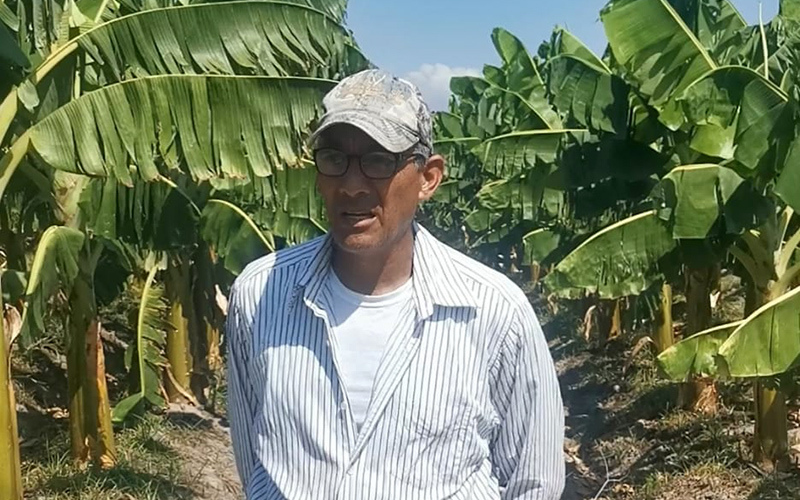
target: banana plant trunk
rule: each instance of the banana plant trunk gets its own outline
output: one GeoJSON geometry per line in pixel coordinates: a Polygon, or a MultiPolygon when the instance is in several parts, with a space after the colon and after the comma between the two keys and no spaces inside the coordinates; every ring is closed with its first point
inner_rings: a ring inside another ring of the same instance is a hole
{"type": "Polygon", "coordinates": [[[180,259],[176,262],[170,261],[167,271],[166,289],[170,307],[170,321],[171,327],[167,334],[166,345],[166,351],[168,363],[165,374],[165,385],[168,398],[172,402],[191,402],[193,398],[190,392],[191,384],[192,361],[190,354],[190,319],[193,312],[191,297],[190,265],[187,259],[180,259]]]}
{"type": "MultiPolygon", "coordinates": [[[[757,379],[753,383],[755,418],[753,450],[754,461],[767,471],[780,470],[785,470],[789,466],[788,453],[789,449],[788,434],[788,417],[787,400],[785,392],[777,388],[768,386],[761,380],[757,379]]],[[[760,289],[752,280],[748,280],[746,292],[745,316],[750,315],[773,298],[770,290],[760,289]]]]}
{"type": "Polygon", "coordinates": [[[535,286],[539,284],[541,277],[541,271],[542,271],[540,263],[532,263],[529,268],[529,279],[531,284],[535,286]]]}
{"type": "Polygon", "coordinates": [[[216,285],[214,277],[214,262],[215,258],[209,246],[202,242],[198,247],[194,257],[193,272],[194,278],[192,290],[192,298],[195,313],[193,317],[195,324],[193,328],[198,334],[192,337],[191,353],[193,365],[192,382],[192,390],[194,394],[202,404],[207,405],[212,388],[215,389],[221,367],[219,327],[222,323],[216,302],[216,285]]]}
{"type": "Polygon", "coordinates": [[[116,464],[116,453],[106,379],[105,364],[96,305],[94,286],[94,271],[103,248],[100,244],[89,242],[95,246],[91,254],[86,248],[82,251],[79,264],[80,270],[74,282],[70,297],[70,311],[67,322],[68,340],[67,370],[69,402],[69,424],[72,458],[79,463],[85,463],[91,458],[94,464],[102,468],[110,468],[116,464]]]}
{"type": "MultiPolygon", "coordinates": [[[[597,326],[598,334],[598,341],[600,345],[604,345],[608,342],[620,336],[622,332],[621,309],[621,303],[622,299],[596,299],[596,306],[594,310],[594,318],[597,326]]],[[[587,319],[591,321],[591,317],[587,319]]]]}
{"type": "MultiPolygon", "coordinates": [[[[699,267],[686,267],[686,289],[687,311],[686,333],[684,338],[709,328],[711,323],[711,295],[715,277],[719,275],[718,265],[699,267]]],[[[679,406],[691,411],[708,415],[716,415],[718,408],[718,397],[716,385],[712,378],[695,378],[682,385],[679,395],[679,406]]]]}
{"type": "MultiPolygon", "coordinates": [[[[0,498],[11,500],[23,500],[21,473],[21,468],[15,398],[12,380],[10,363],[11,345],[5,331],[2,318],[0,316],[0,463],[4,464],[0,468],[0,498]]],[[[0,311],[4,311],[4,305],[0,297],[0,311]]]]}
{"type": "Polygon", "coordinates": [[[24,235],[15,233],[11,226],[11,219],[7,205],[4,202],[0,207],[0,239],[3,243],[3,247],[5,252],[5,259],[9,268],[19,270],[27,270],[26,254],[24,243],[24,235]]]}
{"type": "Polygon", "coordinates": [[[762,381],[758,380],[754,382],[755,422],[754,437],[754,461],[767,471],[784,470],[788,467],[788,414],[785,393],[779,389],[767,387],[762,381]]]}
{"type": "Polygon", "coordinates": [[[219,388],[223,366],[220,342],[221,337],[220,330],[224,322],[223,304],[219,304],[215,275],[216,256],[211,248],[202,242],[198,247],[195,257],[194,268],[196,278],[194,283],[193,294],[197,322],[200,333],[206,333],[199,336],[201,341],[194,344],[192,351],[194,365],[193,384],[193,390],[196,395],[202,395],[206,408],[213,413],[216,409],[215,404],[216,394],[219,388]]]}
{"type": "Polygon", "coordinates": [[[655,338],[656,347],[659,353],[674,345],[673,318],[672,313],[673,299],[672,286],[665,281],[662,285],[659,314],[657,320],[657,328],[655,338]]]}

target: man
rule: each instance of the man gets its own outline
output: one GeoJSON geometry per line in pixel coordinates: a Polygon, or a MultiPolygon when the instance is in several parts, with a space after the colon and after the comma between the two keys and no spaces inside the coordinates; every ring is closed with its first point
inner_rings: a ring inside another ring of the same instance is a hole
{"type": "Polygon", "coordinates": [[[236,462],[248,499],[393,499],[548,500],[560,498],[564,481],[562,404],[553,363],[537,318],[523,292],[505,277],[446,246],[413,221],[419,203],[431,199],[443,177],[444,159],[432,153],[431,116],[416,87],[375,69],[347,77],[323,99],[326,113],[312,139],[319,192],[325,203],[330,224],[330,235],[259,259],[248,266],[233,286],[227,329],[229,340],[229,411],[236,462]]]}

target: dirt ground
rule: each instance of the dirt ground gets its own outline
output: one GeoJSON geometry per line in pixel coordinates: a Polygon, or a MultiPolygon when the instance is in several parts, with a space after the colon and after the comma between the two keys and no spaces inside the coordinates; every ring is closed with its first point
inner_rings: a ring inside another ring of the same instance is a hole
{"type": "Polygon", "coordinates": [[[175,434],[171,442],[173,448],[181,460],[181,472],[183,481],[194,493],[193,499],[201,500],[239,500],[243,497],[232,451],[229,430],[224,421],[214,418],[207,414],[189,408],[184,411],[174,407],[170,414],[170,422],[185,430],[175,434]]]}
{"type": "MultiPolygon", "coordinates": [[[[586,342],[570,332],[576,331],[575,325],[552,322],[544,327],[551,337],[550,346],[557,364],[566,410],[566,431],[567,485],[563,500],[605,499],[612,500],[678,500],[689,499],[712,500],[763,500],[800,498],[800,474],[795,465],[787,472],[768,474],[752,464],[750,447],[753,425],[749,385],[743,382],[719,384],[720,404],[719,414],[714,417],[702,417],[677,409],[678,387],[659,379],[652,350],[642,349],[634,357],[631,348],[638,342],[635,335],[619,338],[601,347],[586,342]]],[[[791,424],[791,441],[797,436],[796,424],[791,424]]]]}

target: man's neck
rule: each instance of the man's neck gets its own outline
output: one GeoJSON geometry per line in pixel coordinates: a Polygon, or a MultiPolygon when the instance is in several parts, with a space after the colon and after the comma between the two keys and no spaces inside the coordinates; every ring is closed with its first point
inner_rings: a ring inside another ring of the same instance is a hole
{"type": "Polygon", "coordinates": [[[333,267],[339,280],[348,288],[356,292],[368,295],[381,295],[391,292],[403,285],[411,277],[413,254],[413,231],[409,230],[406,234],[386,250],[368,255],[344,252],[334,247],[333,260],[333,267]]]}

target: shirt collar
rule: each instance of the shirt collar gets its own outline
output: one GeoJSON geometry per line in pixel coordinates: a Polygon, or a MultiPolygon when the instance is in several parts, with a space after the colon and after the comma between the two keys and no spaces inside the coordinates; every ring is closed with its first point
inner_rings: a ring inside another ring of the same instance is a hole
{"type": "MultiPolygon", "coordinates": [[[[477,307],[477,303],[469,292],[469,288],[455,266],[449,249],[415,221],[413,224],[414,240],[412,277],[414,298],[418,313],[421,319],[430,317],[433,313],[434,306],[449,307],[477,307]]],[[[326,235],[312,256],[306,269],[298,281],[298,285],[304,288],[303,299],[317,305],[318,300],[331,264],[333,245],[331,235],[326,235]]]]}

